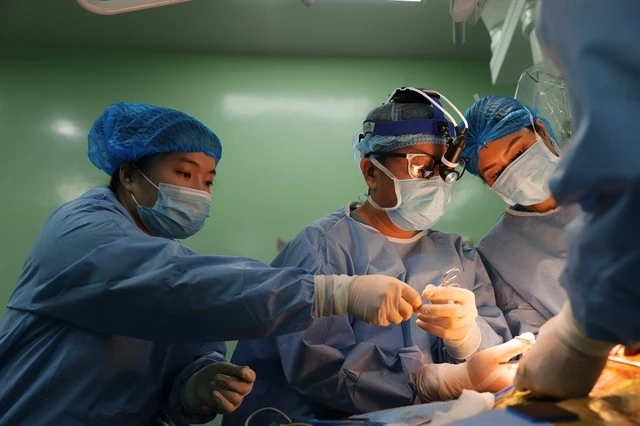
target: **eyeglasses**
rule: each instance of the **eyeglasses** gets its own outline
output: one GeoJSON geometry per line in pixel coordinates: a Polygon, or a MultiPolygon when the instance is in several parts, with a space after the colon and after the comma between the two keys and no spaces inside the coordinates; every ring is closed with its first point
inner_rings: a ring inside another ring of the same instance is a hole
{"type": "MultiPolygon", "coordinates": [[[[415,179],[429,179],[433,177],[435,173],[435,169],[436,165],[441,164],[441,161],[426,153],[415,154],[405,153],[396,153],[392,152],[386,153],[380,153],[372,152],[369,156],[376,158],[379,157],[385,157],[406,158],[408,165],[408,175],[415,179]]],[[[461,178],[465,173],[468,162],[466,158],[461,158],[456,169],[445,178],[446,182],[451,183],[461,178]],[[454,178],[450,180],[449,175],[454,178]]]]}
{"type": "Polygon", "coordinates": [[[415,179],[430,179],[434,174],[434,168],[439,162],[435,157],[425,153],[414,154],[410,153],[395,153],[391,152],[387,153],[374,153],[369,154],[374,158],[383,157],[406,158],[408,165],[407,169],[409,176],[415,179]]]}

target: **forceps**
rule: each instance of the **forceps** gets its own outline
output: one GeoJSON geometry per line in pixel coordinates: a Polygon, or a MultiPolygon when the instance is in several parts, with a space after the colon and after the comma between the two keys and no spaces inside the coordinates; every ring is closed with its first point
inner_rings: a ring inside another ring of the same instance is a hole
{"type": "Polygon", "coordinates": [[[441,281],[440,286],[447,287],[459,287],[459,284],[455,281],[458,277],[460,273],[460,269],[456,268],[452,268],[445,272],[441,281]]]}
{"type": "MultiPolygon", "coordinates": [[[[433,284],[429,284],[424,288],[426,289],[429,285],[437,287],[452,287],[458,288],[459,284],[457,283],[457,279],[460,274],[460,268],[452,268],[444,273],[439,285],[437,286],[433,284]]],[[[424,300],[428,298],[424,295],[424,290],[420,297],[424,300]]],[[[449,301],[449,303],[453,303],[453,301],[449,301]]]]}

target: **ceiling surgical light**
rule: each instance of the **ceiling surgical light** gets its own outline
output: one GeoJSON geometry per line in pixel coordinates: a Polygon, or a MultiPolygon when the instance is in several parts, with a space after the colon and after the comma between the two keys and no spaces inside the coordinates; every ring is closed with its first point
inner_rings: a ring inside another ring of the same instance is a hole
{"type": "Polygon", "coordinates": [[[90,12],[102,15],[110,15],[126,13],[140,10],[186,2],[191,0],[76,0],[79,5],[90,12]]]}

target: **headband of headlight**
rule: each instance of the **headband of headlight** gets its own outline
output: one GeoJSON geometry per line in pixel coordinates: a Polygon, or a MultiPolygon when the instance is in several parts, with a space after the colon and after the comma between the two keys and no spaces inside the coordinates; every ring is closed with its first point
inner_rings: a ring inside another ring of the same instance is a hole
{"type": "Polygon", "coordinates": [[[400,87],[392,92],[385,102],[408,103],[425,103],[433,106],[434,117],[427,119],[417,119],[388,122],[368,121],[364,122],[360,138],[364,138],[368,134],[375,136],[398,136],[410,134],[425,134],[442,135],[446,142],[446,150],[440,161],[439,173],[443,180],[450,183],[454,182],[461,178],[466,168],[466,160],[462,159],[461,155],[465,146],[467,129],[468,125],[464,116],[445,96],[436,91],[412,87],[400,87]],[[442,107],[441,100],[445,101],[460,117],[465,126],[462,130],[457,126],[456,122],[448,111],[442,107]]]}

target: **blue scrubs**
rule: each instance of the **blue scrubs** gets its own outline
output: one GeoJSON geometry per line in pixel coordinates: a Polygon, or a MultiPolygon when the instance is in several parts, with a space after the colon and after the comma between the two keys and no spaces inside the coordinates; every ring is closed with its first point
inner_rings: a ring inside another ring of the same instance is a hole
{"type": "Polygon", "coordinates": [[[313,276],[300,268],[274,269],[254,260],[217,256],[200,256],[177,241],[148,236],[138,228],[126,209],[107,188],[97,188],[55,210],[42,229],[28,257],[0,328],[0,426],[133,426],[156,425],[162,419],[178,426],[207,421],[211,418],[190,418],[180,409],[179,396],[185,380],[201,368],[224,359],[225,343],[204,343],[236,338],[248,338],[301,330],[312,322],[313,276]]]}
{"type": "MultiPolygon", "coordinates": [[[[270,339],[239,342],[233,357],[233,362],[249,366],[257,372],[257,381],[252,392],[234,414],[224,417],[223,425],[243,426],[247,416],[257,409],[266,406],[273,406],[298,419],[312,415],[322,418],[337,418],[354,414],[419,403],[415,383],[418,372],[425,363],[456,363],[445,350],[442,339],[431,336],[417,326],[414,318],[399,325],[384,328],[371,326],[347,316],[318,319],[307,331],[270,339]]],[[[482,333],[481,349],[501,343],[508,334],[506,321],[495,303],[494,292],[483,265],[475,252],[465,249],[459,236],[433,231],[422,232],[407,240],[388,238],[375,229],[354,220],[349,214],[352,204],[319,220],[302,231],[274,260],[273,265],[296,265],[322,274],[383,274],[399,278],[421,292],[428,283],[439,284],[444,273],[454,267],[462,270],[459,285],[475,292],[479,315],[477,321],[482,333]]]]}
{"type": "Polygon", "coordinates": [[[495,290],[498,307],[503,311],[511,332],[514,337],[528,331],[536,334],[543,323],[554,315],[558,314],[567,297],[566,292],[560,283],[560,276],[566,264],[565,226],[580,213],[580,207],[574,206],[560,207],[545,213],[528,212],[509,208],[500,218],[496,224],[479,243],[477,249],[485,264],[495,290]]]}
{"type": "Polygon", "coordinates": [[[638,25],[640,21],[640,2],[616,0],[543,0],[540,4],[539,36],[541,43],[558,63],[567,83],[570,105],[575,126],[573,139],[549,185],[555,198],[561,204],[580,202],[586,213],[585,218],[576,224],[575,238],[568,241],[568,260],[565,280],[574,316],[590,338],[631,345],[640,340],[640,283],[636,277],[640,267],[640,247],[637,240],[640,235],[640,144],[638,140],[638,118],[640,114],[640,49],[638,25]]]}

